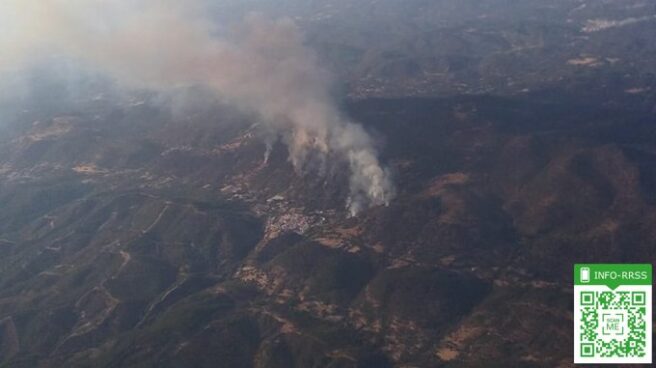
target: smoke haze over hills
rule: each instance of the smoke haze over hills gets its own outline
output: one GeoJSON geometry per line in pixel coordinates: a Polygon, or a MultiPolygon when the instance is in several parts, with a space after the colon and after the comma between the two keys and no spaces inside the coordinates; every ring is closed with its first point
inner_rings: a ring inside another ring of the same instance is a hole
{"type": "Polygon", "coordinates": [[[203,16],[203,1],[186,2],[141,0],[127,4],[106,1],[12,0],[0,5],[6,30],[0,38],[3,54],[0,71],[10,72],[53,55],[72,59],[90,68],[108,74],[124,87],[163,91],[203,84],[231,103],[258,114],[271,141],[281,139],[288,147],[290,160],[299,173],[324,172],[329,160],[348,163],[351,171],[349,209],[353,215],[365,206],[388,204],[394,192],[389,173],[379,164],[377,151],[371,138],[360,126],[348,120],[337,107],[331,95],[332,78],[319,64],[315,54],[304,46],[302,34],[289,18],[273,21],[257,15],[250,15],[240,24],[225,32],[203,16]]]}
{"type": "Polygon", "coordinates": [[[226,367],[234,368],[573,367],[572,265],[578,263],[655,263],[656,255],[656,6],[649,0],[0,0],[0,368],[121,368],[226,367]]]}

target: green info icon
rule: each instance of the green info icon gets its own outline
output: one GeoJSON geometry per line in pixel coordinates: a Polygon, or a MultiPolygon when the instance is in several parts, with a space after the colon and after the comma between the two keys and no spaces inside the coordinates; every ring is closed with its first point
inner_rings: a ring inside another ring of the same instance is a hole
{"type": "Polygon", "coordinates": [[[574,269],[574,363],[579,364],[652,364],[652,264],[575,264],[574,269]]]}

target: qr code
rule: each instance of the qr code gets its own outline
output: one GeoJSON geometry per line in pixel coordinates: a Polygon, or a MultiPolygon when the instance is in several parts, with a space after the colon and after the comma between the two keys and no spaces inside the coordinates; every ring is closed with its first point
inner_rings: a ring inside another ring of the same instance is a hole
{"type": "Polygon", "coordinates": [[[652,364],[652,289],[653,281],[652,264],[574,264],[574,364],[652,364]]]}
{"type": "Polygon", "coordinates": [[[643,358],[647,356],[647,293],[643,291],[580,291],[580,353],[582,357],[619,358],[643,358]]]}

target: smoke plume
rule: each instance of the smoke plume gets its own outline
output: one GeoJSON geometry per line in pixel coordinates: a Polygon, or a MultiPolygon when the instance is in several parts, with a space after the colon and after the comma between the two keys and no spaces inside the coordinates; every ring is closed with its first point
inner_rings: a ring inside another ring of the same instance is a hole
{"type": "Polygon", "coordinates": [[[10,72],[37,58],[54,54],[73,58],[110,75],[123,86],[159,90],[205,84],[224,99],[259,114],[267,129],[281,137],[288,147],[290,160],[297,170],[303,171],[305,167],[335,157],[347,162],[351,169],[349,208],[353,214],[367,206],[387,204],[393,195],[393,187],[388,173],[380,164],[371,138],[361,127],[343,116],[330,96],[331,77],[320,66],[315,54],[304,45],[302,35],[291,20],[272,21],[260,16],[248,16],[240,26],[227,33],[204,15],[203,1],[144,0],[126,1],[96,0],[1,0],[0,5],[0,72],[10,72]]]}

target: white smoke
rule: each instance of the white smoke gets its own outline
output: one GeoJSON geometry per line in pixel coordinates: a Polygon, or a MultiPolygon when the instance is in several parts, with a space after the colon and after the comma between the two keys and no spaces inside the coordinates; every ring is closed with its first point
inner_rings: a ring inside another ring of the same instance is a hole
{"type": "Polygon", "coordinates": [[[389,173],[379,164],[378,155],[370,137],[360,126],[345,119],[330,96],[331,78],[319,65],[316,55],[304,45],[302,35],[291,20],[272,21],[258,16],[250,16],[229,36],[220,36],[219,28],[203,15],[203,1],[143,0],[126,1],[98,0],[0,0],[0,72],[12,71],[38,57],[54,54],[73,58],[109,74],[124,86],[159,90],[203,84],[209,87],[223,98],[259,114],[267,129],[282,137],[288,147],[290,160],[296,169],[302,171],[306,165],[321,165],[330,157],[338,157],[349,163],[351,170],[349,208],[353,215],[367,206],[388,204],[394,192],[389,173]]]}

